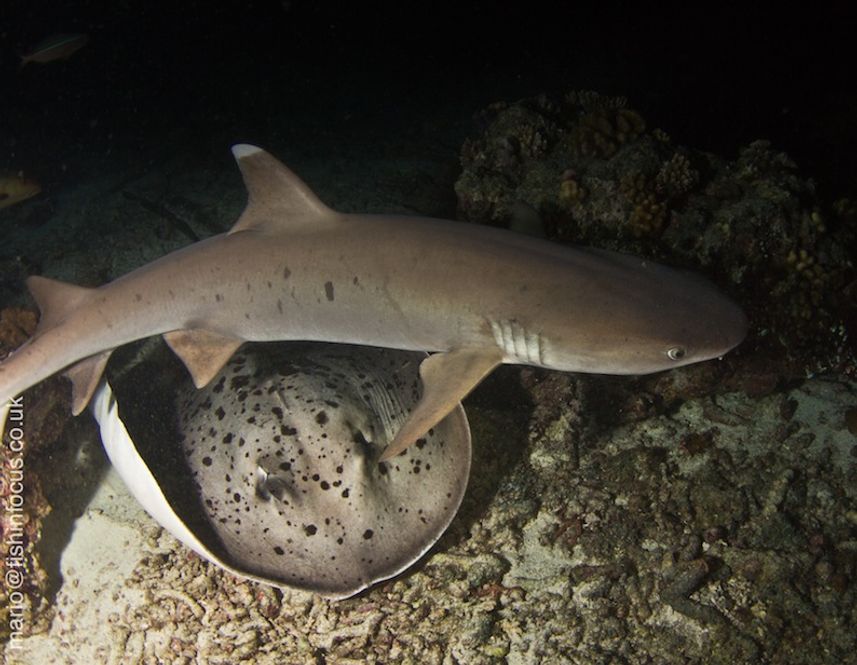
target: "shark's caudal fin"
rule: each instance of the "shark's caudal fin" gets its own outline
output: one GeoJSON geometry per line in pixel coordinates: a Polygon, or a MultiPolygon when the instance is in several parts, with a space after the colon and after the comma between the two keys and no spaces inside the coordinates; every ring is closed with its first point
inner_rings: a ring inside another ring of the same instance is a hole
{"type": "MultiPolygon", "coordinates": [[[[25,283],[40,309],[40,319],[34,338],[59,325],[87,300],[95,289],[77,286],[40,276],[30,276],[25,283]]],[[[98,354],[85,358],[68,368],[64,373],[72,381],[72,410],[75,416],[80,414],[87,405],[99,382],[112,350],[108,349],[98,354]]]]}
{"type": "Polygon", "coordinates": [[[500,349],[462,349],[432,355],[420,364],[420,374],[423,386],[423,395],[393,440],[381,455],[380,461],[388,460],[402,452],[450,413],[460,401],[494,369],[502,362],[503,354],[500,349]]]}
{"type": "Polygon", "coordinates": [[[231,148],[243,177],[249,197],[246,209],[229,233],[234,233],[245,230],[270,228],[282,230],[294,229],[304,225],[312,225],[314,229],[323,220],[334,221],[339,215],[323,203],[301,179],[272,155],[258,147],[246,144],[237,144],[231,148]]]}

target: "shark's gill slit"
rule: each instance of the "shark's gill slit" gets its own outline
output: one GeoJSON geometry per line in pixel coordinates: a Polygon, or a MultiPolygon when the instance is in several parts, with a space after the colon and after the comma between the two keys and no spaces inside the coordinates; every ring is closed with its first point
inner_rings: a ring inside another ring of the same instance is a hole
{"type": "Polygon", "coordinates": [[[538,333],[529,331],[516,320],[504,320],[500,321],[488,320],[496,343],[503,351],[506,356],[517,361],[531,364],[544,365],[544,353],[542,336],[538,333]]]}

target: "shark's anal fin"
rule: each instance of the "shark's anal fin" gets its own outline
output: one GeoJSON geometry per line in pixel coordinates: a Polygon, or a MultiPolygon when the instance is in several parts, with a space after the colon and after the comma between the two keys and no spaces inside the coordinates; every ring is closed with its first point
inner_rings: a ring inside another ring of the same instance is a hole
{"type": "Polygon", "coordinates": [[[451,412],[454,407],[494,369],[502,362],[503,354],[500,349],[460,349],[432,355],[423,361],[420,366],[420,374],[423,386],[423,395],[392,442],[381,455],[380,461],[385,461],[401,453],[451,412]]]}
{"type": "Polygon", "coordinates": [[[98,385],[105,367],[112,352],[112,348],[84,359],[71,366],[64,373],[72,381],[72,411],[74,415],[78,415],[85,409],[98,385]]]}
{"type": "Polygon", "coordinates": [[[178,330],[166,333],[163,336],[168,345],[184,363],[190,374],[196,387],[200,388],[206,385],[220,370],[225,365],[236,350],[240,347],[244,340],[232,338],[202,329],[190,329],[188,330],[178,330]]]}

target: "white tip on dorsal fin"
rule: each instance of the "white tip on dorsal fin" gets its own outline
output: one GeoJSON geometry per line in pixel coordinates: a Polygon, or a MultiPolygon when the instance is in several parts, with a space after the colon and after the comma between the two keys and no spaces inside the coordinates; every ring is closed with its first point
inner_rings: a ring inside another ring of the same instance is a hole
{"type": "Polygon", "coordinates": [[[32,276],[26,279],[27,286],[38,306],[41,313],[36,335],[56,325],[83,303],[95,289],[78,286],[40,276],[32,276]]]}
{"type": "Polygon", "coordinates": [[[190,373],[196,387],[200,388],[204,386],[221,370],[241,344],[243,340],[228,337],[202,329],[188,329],[169,332],[162,335],[170,347],[183,362],[190,373]]]}
{"type": "Polygon", "coordinates": [[[247,144],[237,144],[232,147],[232,151],[242,174],[249,196],[248,206],[229,233],[265,227],[288,229],[297,225],[316,224],[333,218],[336,213],[319,200],[312,190],[294,173],[269,153],[258,147],[247,144]]]}

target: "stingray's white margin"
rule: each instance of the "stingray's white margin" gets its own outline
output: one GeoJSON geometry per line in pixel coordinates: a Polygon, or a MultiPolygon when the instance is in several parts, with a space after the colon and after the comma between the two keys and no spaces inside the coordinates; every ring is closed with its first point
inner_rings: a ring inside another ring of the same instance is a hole
{"type": "Polygon", "coordinates": [[[180,541],[207,560],[218,560],[190,531],[173,511],[154,477],[137,450],[118,413],[118,405],[108,381],[102,381],[92,400],[92,411],[100,427],[101,438],[108,458],[132,494],[149,514],[154,519],[180,541]]]}

